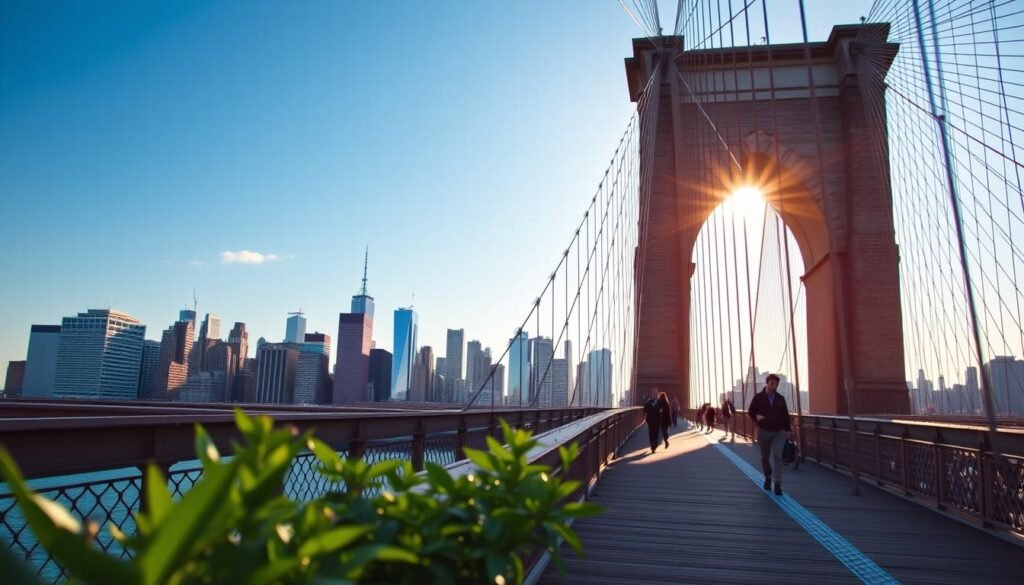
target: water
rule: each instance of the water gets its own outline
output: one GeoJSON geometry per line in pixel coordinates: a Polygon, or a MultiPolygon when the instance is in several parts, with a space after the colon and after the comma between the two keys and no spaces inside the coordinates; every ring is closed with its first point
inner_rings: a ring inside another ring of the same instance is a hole
{"type": "MultiPolygon", "coordinates": [[[[142,489],[142,474],[138,468],[126,468],[29,480],[28,484],[36,492],[61,504],[81,521],[95,521],[100,527],[95,544],[112,555],[124,558],[130,555],[111,535],[110,526],[115,525],[126,534],[133,534],[136,528],[133,515],[139,511],[142,489]]],[[[0,539],[7,542],[11,551],[23,556],[35,567],[46,582],[55,583],[64,577],[62,570],[40,546],[28,527],[6,483],[0,483],[0,539]]],[[[312,455],[304,454],[297,457],[284,481],[284,491],[291,499],[309,501],[332,491],[344,489],[342,485],[331,483],[316,472],[318,463],[312,455]]],[[[168,475],[168,489],[176,500],[186,493],[201,476],[201,464],[197,459],[173,464],[168,475]]],[[[408,461],[411,457],[411,442],[390,442],[367,447],[364,458],[369,463],[395,459],[408,461]]],[[[454,462],[454,449],[449,440],[431,439],[425,451],[425,460],[444,465],[454,462]]]]}

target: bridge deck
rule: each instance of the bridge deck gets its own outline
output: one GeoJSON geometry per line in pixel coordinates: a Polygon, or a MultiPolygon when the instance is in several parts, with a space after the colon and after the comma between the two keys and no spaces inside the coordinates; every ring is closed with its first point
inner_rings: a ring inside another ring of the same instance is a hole
{"type": "MultiPolygon", "coordinates": [[[[760,476],[757,447],[742,440],[720,443],[722,432],[707,436],[694,430],[676,429],[668,447],[650,456],[644,427],[629,440],[619,459],[608,470],[595,490],[594,501],[607,507],[605,514],[577,522],[574,526],[582,538],[586,555],[582,560],[567,550],[565,584],[723,583],[896,583],[1024,583],[1024,549],[865,484],[859,497],[850,495],[850,478],[808,462],[795,471],[787,467],[782,481],[787,495],[781,498],[763,491],[740,467],[745,462],[760,476]],[[801,506],[828,527],[817,524],[800,510],[801,506]],[[844,565],[831,550],[845,558],[844,565]]],[[[561,582],[552,564],[540,582],[561,582]]]]}

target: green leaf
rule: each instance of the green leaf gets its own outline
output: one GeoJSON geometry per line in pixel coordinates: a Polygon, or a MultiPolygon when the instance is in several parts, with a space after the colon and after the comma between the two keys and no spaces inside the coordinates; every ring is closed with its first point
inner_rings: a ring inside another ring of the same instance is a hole
{"type": "Polygon", "coordinates": [[[343,461],[339,454],[329,445],[315,438],[311,437],[307,441],[307,446],[317,459],[328,469],[335,472],[341,472],[343,465],[343,461]]]}
{"type": "Polygon", "coordinates": [[[254,571],[245,582],[248,585],[272,585],[276,583],[289,582],[282,578],[301,567],[300,559],[296,558],[287,558],[273,561],[262,565],[254,571]]]}
{"type": "Polygon", "coordinates": [[[49,552],[54,559],[81,580],[87,581],[129,585],[138,581],[138,577],[129,566],[92,547],[84,537],[77,532],[81,526],[62,506],[34,493],[28,488],[15,463],[7,451],[0,446],[0,474],[6,481],[17,501],[23,515],[42,547],[49,552]]]}
{"type": "Polygon", "coordinates": [[[560,500],[571,495],[580,485],[580,483],[576,481],[570,481],[560,484],[554,498],[556,500],[560,500]]]}
{"type": "Polygon", "coordinates": [[[342,526],[322,533],[308,540],[301,545],[298,552],[300,557],[312,557],[332,553],[341,549],[360,538],[372,530],[370,526],[342,526]]]}
{"type": "Polygon", "coordinates": [[[185,495],[165,521],[156,530],[146,549],[140,552],[136,562],[142,571],[143,582],[148,585],[163,584],[175,569],[183,565],[196,541],[206,528],[210,518],[223,504],[234,479],[237,466],[237,459],[226,465],[214,464],[204,470],[202,477],[185,495]]]}
{"type": "Polygon", "coordinates": [[[368,472],[367,477],[368,479],[372,479],[386,475],[401,466],[402,462],[395,460],[385,460],[377,463],[371,466],[368,472]]]}
{"type": "Polygon", "coordinates": [[[394,546],[384,546],[377,552],[377,559],[381,561],[414,564],[420,564],[420,558],[413,552],[394,546]]]}
{"type": "Polygon", "coordinates": [[[579,446],[575,443],[571,443],[567,449],[564,445],[559,447],[559,453],[561,461],[561,470],[563,474],[568,473],[572,462],[576,460],[579,454],[579,446]]]}
{"type": "Polygon", "coordinates": [[[586,502],[573,502],[565,505],[562,509],[566,514],[574,518],[580,518],[592,516],[602,513],[604,511],[604,507],[597,504],[586,502]]]}
{"type": "Polygon", "coordinates": [[[159,525],[167,514],[172,509],[173,501],[167,487],[167,481],[163,474],[156,465],[150,464],[146,469],[145,484],[146,490],[145,494],[146,500],[146,514],[154,527],[159,525]]]}
{"type": "Polygon", "coordinates": [[[514,460],[513,455],[498,441],[491,435],[486,436],[486,440],[490,453],[498,459],[508,461],[514,460]]]}
{"type": "Polygon", "coordinates": [[[252,418],[247,415],[241,408],[235,406],[234,413],[234,417],[236,426],[242,434],[248,437],[254,434],[256,430],[256,426],[252,418]]]}
{"type": "Polygon", "coordinates": [[[464,448],[463,450],[466,457],[482,470],[494,472],[495,470],[495,466],[490,455],[484,452],[470,448],[464,448]]]}
{"type": "Polygon", "coordinates": [[[550,528],[556,533],[568,544],[572,547],[577,554],[582,554],[582,542],[576,533],[572,529],[565,525],[557,522],[546,522],[545,526],[550,528]]]}
{"type": "Polygon", "coordinates": [[[456,489],[455,483],[451,476],[445,468],[433,462],[425,462],[425,467],[428,478],[432,486],[441,488],[442,493],[453,493],[456,489]]]}
{"type": "Polygon", "coordinates": [[[197,457],[202,463],[204,468],[219,461],[220,457],[218,449],[208,434],[202,426],[196,423],[195,428],[196,437],[195,440],[195,448],[197,457]]]}

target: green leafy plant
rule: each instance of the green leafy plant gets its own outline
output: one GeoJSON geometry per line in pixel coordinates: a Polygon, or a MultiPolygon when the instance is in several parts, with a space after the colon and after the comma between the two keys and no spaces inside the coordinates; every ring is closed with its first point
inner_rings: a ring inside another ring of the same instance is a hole
{"type": "MultiPolygon", "coordinates": [[[[224,459],[202,426],[196,425],[196,452],[204,470],[200,479],[181,499],[174,501],[161,472],[154,466],[147,467],[143,510],[135,515],[137,532],[127,536],[111,525],[112,534],[132,555],[126,561],[107,554],[91,544],[99,528],[94,522],[78,522],[62,506],[30,491],[10,455],[0,448],[0,468],[39,543],[64,567],[74,582],[104,584],[171,584],[232,583],[255,585],[279,583],[521,583],[525,576],[525,558],[547,551],[561,571],[564,567],[558,544],[563,540],[581,555],[583,546],[567,522],[601,511],[595,504],[568,501],[581,485],[552,472],[549,466],[530,464],[528,454],[538,444],[529,433],[501,423],[505,445],[488,436],[488,451],[464,450],[477,469],[455,478],[443,467],[427,462],[425,472],[417,475],[408,461],[388,461],[370,465],[359,459],[345,459],[310,433],[299,434],[293,427],[275,428],[269,417],[250,417],[236,410],[235,419],[244,443],[233,445],[234,456],[224,459]],[[284,483],[296,457],[308,451],[318,462],[316,471],[335,488],[311,501],[293,501],[284,494],[284,483]]],[[[7,551],[0,553],[0,571],[20,582],[39,582],[23,563],[7,551]]],[[[564,471],[579,453],[575,444],[559,450],[564,471]]]]}

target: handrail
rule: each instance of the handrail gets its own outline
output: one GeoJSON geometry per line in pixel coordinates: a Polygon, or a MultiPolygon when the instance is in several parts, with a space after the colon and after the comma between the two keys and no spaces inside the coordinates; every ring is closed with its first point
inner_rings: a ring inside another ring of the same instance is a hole
{"type": "MultiPolygon", "coordinates": [[[[848,475],[856,461],[861,480],[1024,547],[1024,429],[1010,427],[998,428],[998,436],[1001,456],[997,461],[991,448],[988,427],[952,422],[910,420],[902,417],[855,417],[852,422],[848,417],[821,415],[802,415],[802,427],[793,419],[793,428],[802,435],[803,457],[819,464],[848,475]],[[850,440],[852,434],[857,434],[858,452],[854,461],[850,440]]],[[[753,438],[756,427],[744,411],[737,411],[734,423],[736,434],[753,438]]],[[[686,417],[695,422],[696,411],[688,408],[686,417]]]]}
{"type": "MultiPolygon", "coordinates": [[[[34,478],[139,466],[154,463],[165,468],[177,462],[194,458],[194,424],[201,423],[217,443],[224,446],[224,454],[230,454],[231,441],[240,439],[231,413],[214,414],[86,417],[58,418],[45,417],[0,420],[0,441],[20,465],[26,477],[34,478]]],[[[419,448],[430,436],[455,432],[464,437],[466,432],[497,428],[497,419],[503,418],[513,425],[543,431],[603,410],[595,408],[564,408],[558,409],[507,410],[456,412],[398,412],[344,413],[291,412],[273,413],[276,421],[293,425],[301,431],[313,428],[319,438],[340,450],[355,448],[357,453],[369,441],[407,437],[419,448]]],[[[463,444],[454,446],[457,453],[463,444]]]]}

